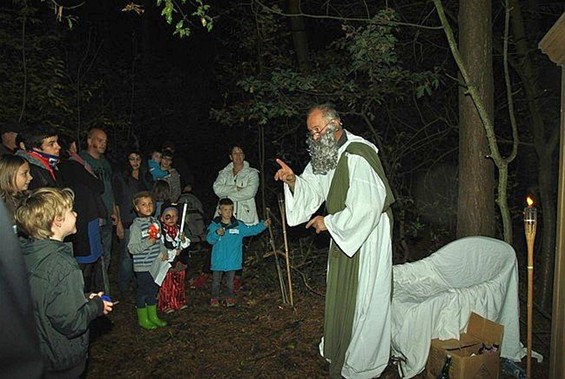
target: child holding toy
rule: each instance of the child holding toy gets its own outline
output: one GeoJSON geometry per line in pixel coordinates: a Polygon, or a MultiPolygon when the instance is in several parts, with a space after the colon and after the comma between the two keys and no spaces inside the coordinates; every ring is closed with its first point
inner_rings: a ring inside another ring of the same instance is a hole
{"type": "Polygon", "coordinates": [[[153,199],[151,193],[147,191],[143,191],[134,195],[133,204],[138,216],[133,222],[130,228],[130,240],[128,244],[129,251],[133,256],[133,262],[137,285],[136,303],[138,322],[141,327],[148,330],[156,329],[167,325],[165,321],[161,320],[157,315],[157,296],[159,288],[149,271],[151,267],[156,259],[161,259],[162,254],[166,254],[166,250],[161,242],[161,227],[157,219],[152,216],[155,210],[153,199]]]}
{"type": "Polygon", "coordinates": [[[235,272],[242,268],[242,254],[243,238],[256,235],[265,230],[270,224],[270,219],[263,221],[251,226],[244,223],[234,217],[234,204],[232,200],[228,198],[222,198],[219,203],[219,216],[214,219],[208,228],[207,241],[212,245],[211,270],[213,274],[212,295],[210,302],[210,306],[215,307],[219,307],[220,283],[225,274],[227,286],[226,306],[231,307],[236,306],[236,301],[234,297],[233,287],[235,272]]]}
{"type": "Polygon", "coordinates": [[[190,241],[180,230],[178,223],[178,209],[172,203],[164,203],[161,209],[162,213],[160,218],[163,231],[162,236],[162,241],[168,252],[168,259],[172,266],[167,273],[160,289],[158,305],[160,311],[169,313],[187,308],[185,279],[186,275],[186,264],[180,261],[180,253],[190,245],[190,241]]]}

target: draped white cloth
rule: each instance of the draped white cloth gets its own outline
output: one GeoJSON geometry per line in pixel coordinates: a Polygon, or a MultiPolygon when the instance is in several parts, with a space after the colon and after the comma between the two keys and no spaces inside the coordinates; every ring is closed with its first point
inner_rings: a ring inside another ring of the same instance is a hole
{"type": "Polygon", "coordinates": [[[392,335],[393,355],[406,357],[406,362],[401,364],[399,371],[407,378],[412,378],[424,370],[428,355],[431,338],[438,338],[443,340],[452,338],[459,339],[460,332],[465,332],[471,311],[504,326],[504,336],[501,348],[501,356],[514,360],[521,360],[522,350],[519,338],[518,268],[514,249],[503,241],[485,237],[467,237],[452,242],[426,258],[416,262],[393,266],[392,335]]]}
{"type": "MultiPolygon", "coordinates": [[[[392,261],[391,228],[388,216],[382,212],[386,194],[385,187],[382,181],[367,162],[359,156],[348,154],[349,180],[349,189],[346,200],[345,209],[332,215],[325,216],[324,221],[332,239],[348,256],[353,256],[358,250],[360,255],[358,291],[351,340],[345,356],[345,362],[341,373],[346,378],[371,378],[379,376],[388,364],[390,349],[390,306],[392,261]]],[[[297,177],[293,193],[285,183],[285,205],[288,224],[292,226],[307,222],[327,198],[334,171],[330,171],[327,175],[315,175],[309,163],[303,173],[297,177]]],[[[350,142],[361,142],[369,145],[377,151],[376,147],[367,141],[346,131],[348,140],[339,150],[340,157],[350,142]]],[[[319,348],[323,354],[323,338],[319,348]]]]}

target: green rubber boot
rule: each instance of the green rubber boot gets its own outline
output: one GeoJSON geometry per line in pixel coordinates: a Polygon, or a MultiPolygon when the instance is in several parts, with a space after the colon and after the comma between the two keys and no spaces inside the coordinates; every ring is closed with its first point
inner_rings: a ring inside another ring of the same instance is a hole
{"type": "Polygon", "coordinates": [[[138,320],[138,324],[143,328],[147,330],[152,330],[157,328],[157,326],[149,320],[148,315],[148,311],[146,307],[142,308],[136,308],[137,312],[138,320]]]}
{"type": "Polygon", "coordinates": [[[159,327],[163,327],[167,325],[166,321],[160,319],[157,315],[157,309],[156,305],[148,305],[147,308],[147,312],[149,321],[159,327]]]}

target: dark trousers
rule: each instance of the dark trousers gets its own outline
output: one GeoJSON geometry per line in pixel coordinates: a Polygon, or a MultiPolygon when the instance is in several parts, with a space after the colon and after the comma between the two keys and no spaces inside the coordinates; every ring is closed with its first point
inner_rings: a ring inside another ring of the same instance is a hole
{"type": "Polygon", "coordinates": [[[131,255],[128,250],[127,246],[129,242],[130,232],[130,228],[124,228],[124,238],[120,242],[119,271],[118,280],[119,290],[123,293],[129,289],[130,283],[133,278],[133,260],[131,255]]]}
{"type": "Polygon", "coordinates": [[[213,275],[212,292],[212,298],[218,298],[220,294],[220,287],[222,278],[224,275],[225,279],[227,288],[227,297],[233,297],[234,281],[235,271],[212,271],[213,275]]]}
{"type": "Polygon", "coordinates": [[[153,278],[149,272],[136,272],[135,274],[137,283],[136,298],[136,308],[144,308],[149,305],[157,305],[157,295],[159,290],[159,286],[155,282],[153,278]]]}
{"type": "Polygon", "coordinates": [[[102,266],[99,259],[97,261],[90,263],[79,263],[79,266],[83,274],[84,282],[85,285],[84,290],[85,293],[97,292],[104,291],[104,282],[103,284],[101,269],[102,271],[102,266]]]}

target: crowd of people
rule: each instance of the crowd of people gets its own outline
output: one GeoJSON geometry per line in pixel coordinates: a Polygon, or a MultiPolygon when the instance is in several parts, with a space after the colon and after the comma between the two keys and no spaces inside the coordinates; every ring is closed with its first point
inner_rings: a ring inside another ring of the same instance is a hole
{"type": "MultiPolygon", "coordinates": [[[[262,233],[272,221],[260,219],[255,200],[259,185],[259,172],[246,161],[243,146],[235,145],[229,149],[229,162],[218,174],[212,186],[218,201],[207,228],[201,202],[192,194],[193,178],[187,165],[170,141],[145,154],[136,147],[123,149],[122,161],[113,166],[106,157],[109,136],[100,127],[89,130],[80,150],[81,141],[47,127],[21,129],[3,125],[0,164],[0,191],[12,235],[17,236],[27,275],[36,329],[45,378],[78,377],[84,371],[87,359],[89,322],[111,312],[117,299],[130,298],[134,302],[139,326],[148,331],[168,325],[158,314],[180,311],[188,307],[186,270],[189,263],[187,251],[191,245],[207,243],[211,248],[201,273],[191,284],[192,288],[201,287],[212,277],[209,307],[235,306],[240,288],[244,257],[244,238],[262,233]],[[108,277],[112,251],[119,251],[117,288],[111,288],[108,277]],[[119,247],[111,248],[117,240],[119,247]]],[[[388,362],[390,345],[391,243],[392,217],[389,205],[394,201],[374,145],[344,129],[337,111],[328,104],[313,107],[307,115],[308,147],[312,159],[300,176],[281,160],[274,179],[284,182],[287,220],[290,225],[305,223],[318,233],[328,232],[332,240],[329,257],[324,330],[320,351],[330,363],[330,377],[374,377],[380,374],[388,362]],[[327,216],[312,216],[325,201],[328,212],[327,216]]]]}

